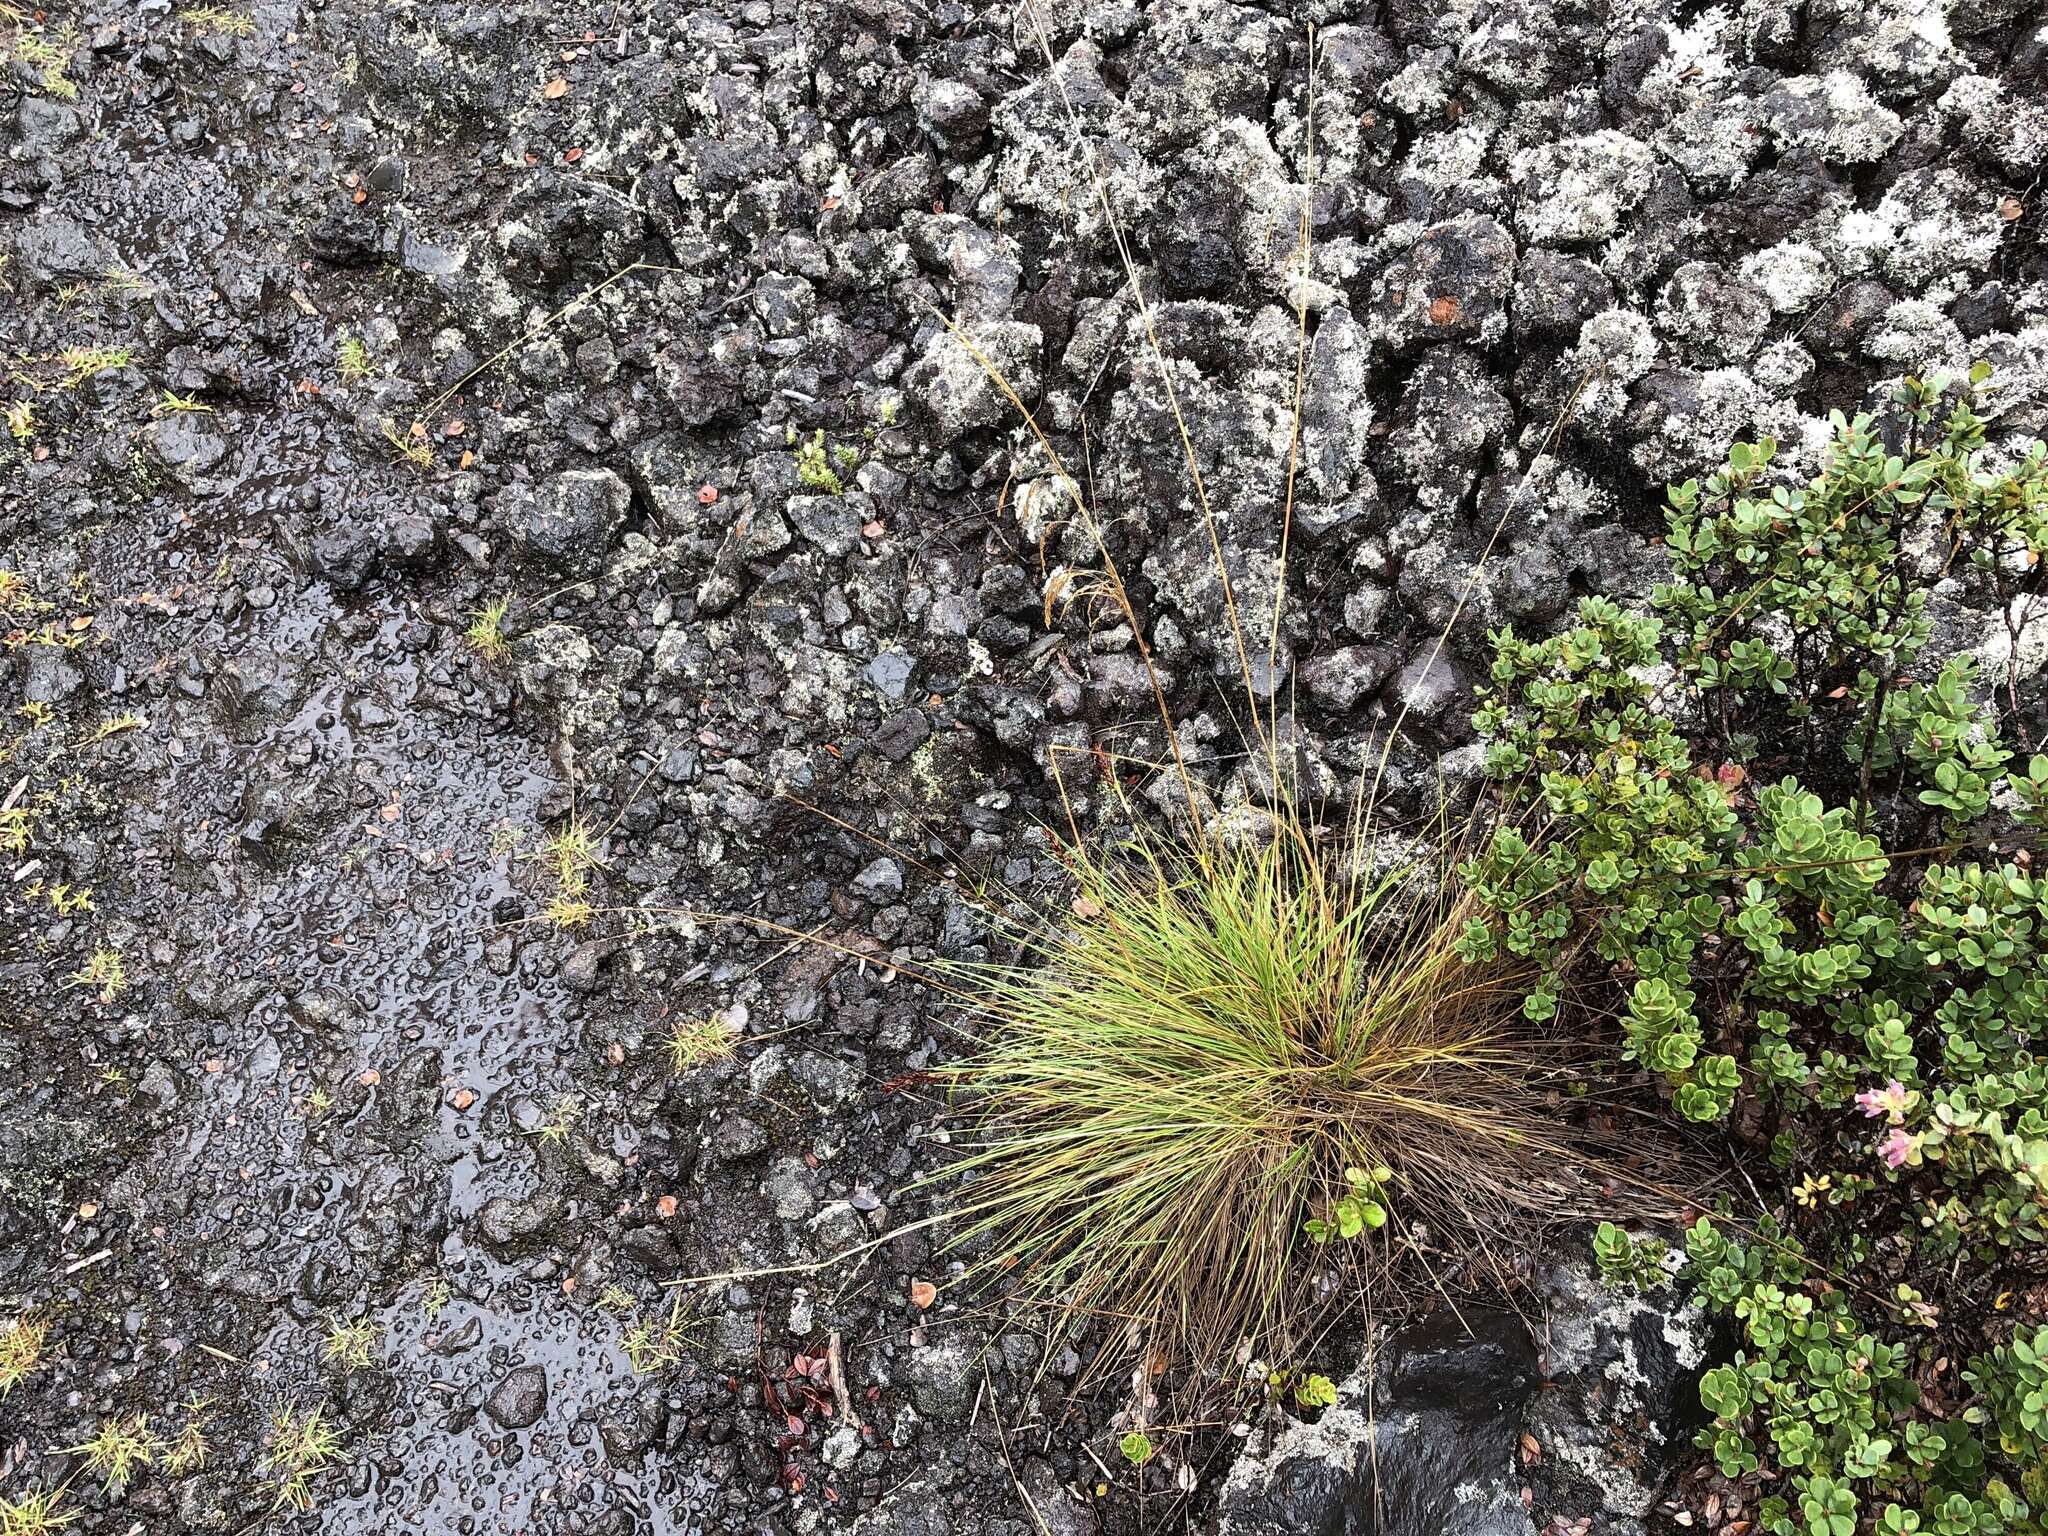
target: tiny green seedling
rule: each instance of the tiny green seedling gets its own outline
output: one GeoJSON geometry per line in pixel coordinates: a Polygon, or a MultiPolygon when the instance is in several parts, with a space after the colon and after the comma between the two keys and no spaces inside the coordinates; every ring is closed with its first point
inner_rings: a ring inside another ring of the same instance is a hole
{"type": "Polygon", "coordinates": [[[1326,1243],[1333,1237],[1350,1240],[1383,1226],[1387,1220],[1386,1189],[1393,1176],[1391,1168],[1379,1165],[1369,1172],[1353,1167],[1344,1170],[1349,1189],[1332,1204],[1330,1218],[1310,1218],[1304,1224],[1305,1233],[1316,1243],[1326,1243]]]}
{"type": "Polygon", "coordinates": [[[179,414],[212,413],[215,408],[201,401],[196,396],[182,395],[166,387],[162,392],[159,402],[151,409],[152,416],[179,414]]]}
{"type": "Polygon", "coordinates": [[[5,409],[4,418],[10,436],[16,443],[25,443],[33,437],[36,427],[36,415],[32,401],[24,399],[10,403],[5,409]]]}
{"type": "Polygon", "coordinates": [[[1134,1430],[1124,1435],[1119,1442],[1119,1451],[1126,1461],[1135,1467],[1141,1467],[1151,1460],[1156,1450],[1154,1444],[1144,1432],[1134,1430]]]}

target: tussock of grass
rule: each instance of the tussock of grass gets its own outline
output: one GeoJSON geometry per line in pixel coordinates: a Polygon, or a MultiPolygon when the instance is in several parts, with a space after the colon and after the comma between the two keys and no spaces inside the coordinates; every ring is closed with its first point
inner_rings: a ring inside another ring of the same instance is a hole
{"type": "Polygon", "coordinates": [[[956,1242],[993,1245],[978,1266],[1008,1276],[1028,1297],[1130,1322],[1125,1341],[1157,1361],[1212,1364],[1246,1341],[1263,1358],[1285,1358],[1302,1343],[1318,1272],[1385,1258],[1381,1242],[1335,1241],[1304,1265],[1310,1223],[1334,1220],[1358,1182],[1346,1170],[1389,1169],[1390,1232],[1440,1256],[1491,1252],[1561,1198],[1545,1162],[1559,1149],[1532,1041],[1518,1015],[1523,977],[1514,967],[1469,967],[1453,950],[1465,908],[1429,865],[1364,883],[1336,874],[1300,821],[1283,815],[1264,844],[1220,847],[1142,837],[1119,857],[1069,849],[1081,886],[1073,921],[1034,938],[1021,965],[974,968],[958,982],[989,1028],[985,1048],[954,1075],[979,1109],[979,1139],[957,1171],[968,1177],[954,1214],[956,1242]]]}

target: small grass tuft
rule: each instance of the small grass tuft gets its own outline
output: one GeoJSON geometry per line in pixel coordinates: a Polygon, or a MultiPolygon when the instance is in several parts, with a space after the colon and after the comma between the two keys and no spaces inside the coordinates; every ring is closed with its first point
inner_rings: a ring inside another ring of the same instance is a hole
{"type": "Polygon", "coordinates": [[[193,1395],[182,1405],[184,1418],[179,1434],[165,1451],[163,1466],[172,1476],[183,1476],[203,1469],[209,1453],[209,1446],[204,1433],[213,1400],[193,1395]]]}
{"type": "Polygon", "coordinates": [[[74,973],[71,979],[74,984],[93,989],[103,1005],[112,1003],[126,987],[127,980],[123,958],[117,950],[107,947],[95,948],[84,967],[74,973]]]}
{"type": "Polygon", "coordinates": [[[543,1144],[566,1145],[582,1113],[581,1101],[573,1095],[557,1098],[534,1133],[543,1144]]]}
{"type": "Polygon", "coordinates": [[[148,1415],[139,1413],[124,1417],[116,1416],[105,1419],[92,1439],[67,1450],[83,1457],[87,1468],[100,1477],[109,1493],[118,1495],[140,1468],[154,1463],[156,1457],[164,1448],[161,1440],[149,1430],[148,1415]]]}
{"type": "Polygon", "coordinates": [[[179,9],[177,13],[178,19],[194,30],[223,36],[248,37],[255,33],[254,21],[249,16],[217,6],[204,5],[179,9]]]}
{"type": "Polygon", "coordinates": [[[64,368],[63,387],[76,388],[100,374],[128,367],[133,360],[133,349],[125,346],[90,346],[68,348],[60,354],[58,360],[64,368]]]}
{"type": "Polygon", "coordinates": [[[338,342],[336,355],[337,374],[345,382],[355,382],[369,377],[373,370],[373,364],[366,345],[360,337],[346,336],[338,342]]]}
{"type": "Polygon", "coordinates": [[[471,623],[463,636],[471,649],[483,660],[492,664],[501,664],[509,654],[510,646],[504,632],[504,626],[511,604],[510,596],[497,596],[471,612],[471,623]]]}
{"type": "Polygon", "coordinates": [[[0,1328],[0,1398],[4,1398],[40,1365],[49,1327],[46,1321],[26,1315],[16,1317],[0,1328]]]}
{"type": "Polygon", "coordinates": [[[0,1536],[44,1536],[71,1524],[78,1518],[77,1511],[59,1512],[57,1506],[66,1494],[62,1487],[27,1494],[16,1500],[0,1497],[0,1536]]]}
{"type": "Polygon", "coordinates": [[[267,1464],[279,1484],[275,1508],[305,1511],[313,1508],[312,1480],[338,1462],[342,1450],[338,1431],[326,1421],[320,1405],[303,1412],[289,1402],[273,1414],[267,1464]]]}
{"type": "Polygon", "coordinates": [[[192,396],[180,395],[167,387],[162,392],[159,402],[151,409],[152,417],[173,414],[212,413],[215,408],[192,396]]]}
{"type": "Polygon", "coordinates": [[[626,1331],[620,1342],[636,1375],[645,1375],[681,1363],[686,1348],[695,1341],[684,1292],[674,1291],[665,1316],[652,1320],[642,1319],[626,1331]]]}
{"type": "Polygon", "coordinates": [[[678,1022],[671,1031],[667,1043],[670,1072],[681,1075],[713,1062],[730,1059],[736,1048],[739,1037],[738,1031],[723,1017],[715,1015],[707,1019],[678,1022]]]}
{"type": "MultiPolygon", "coordinates": [[[[25,807],[14,807],[0,811],[0,851],[15,855],[26,852],[30,844],[34,813],[25,807]]],[[[0,1338],[0,1361],[4,1361],[5,1349],[4,1338],[0,1338]]],[[[4,1372],[4,1364],[0,1364],[0,1372],[4,1372]]]]}
{"type": "Polygon", "coordinates": [[[32,439],[36,430],[37,420],[33,402],[24,399],[9,403],[2,414],[10,437],[17,443],[25,443],[32,439]]]}
{"type": "Polygon", "coordinates": [[[548,865],[557,883],[565,890],[579,891],[587,887],[591,873],[600,866],[599,848],[601,835],[582,817],[571,814],[562,827],[550,833],[543,839],[540,855],[548,865]]]}
{"type": "Polygon", "coordinates": [[[415,431],[402,435],[394,425],[386,424],[383,430],[387,442],[399,461],[423,472],[435,468],[436,461],[432,446],[427,440],[421,423],[414,423],[415,431]]]}
{"type": "Polygon", "coordinates": [[[565,931],[587,927],[595,917],[594,905],[583,897],[557,891],[542,908],[542,916],[550,925],[565,931]]]}
{"type": "Polygon", "coordinates": [[[75,100],[78,95],[77,85],[69,77],[70,50],[51,41],[40,33],[24,31],[11,38],[0,41],[0,58],[20,61],[39,73],[42,91],[65,100],[75,100]]]}
{"type": "Polygon", "coordinates": [[[340,1364],[344,1369],[366,1368],[371,1362],[373,1352],[382,1335],[382,1328],[374,1321],[365,1317],[346,1322],[336,1318],[331,1320],[323,1345],[323,1358],[340,1364]]]}
{"type": "Polygon", "coordinates": [[[541,915],[554,926],[567,930],[587,926],[596,913],[588,895],[593,872],[601,867],[600,852],[603,834],[574,812],[561,827],[547,835],[532,856],[544,863],[555,888],[541,915]]]}

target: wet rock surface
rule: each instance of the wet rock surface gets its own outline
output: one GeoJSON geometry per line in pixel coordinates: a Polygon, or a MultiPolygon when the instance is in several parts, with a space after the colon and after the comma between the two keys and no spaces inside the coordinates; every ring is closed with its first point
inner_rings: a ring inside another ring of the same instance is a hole
{"type": "Polygon", "coordinates": [[[1553,1265],[1530,1294],[1541,1308],[1528,1316],[1468,1308],[1397,1328],[1338,1387],[1335,1405],[1303,1418],[1275,1408],[1249,1438],[1222,1484],[1210,1536],[1397,1536],[1440,1532],[1479,1536],[1527,1536],[1548,1526],[1606,1531],[1642,1530],[1701,1419],[1694,1388],[1710,1337],[1697,1306],[1675,1306],[1667,1295],[1614,1292],[1582,1260],[1553,1265]]]}
{"type": "MultiPolygon", "coordinates": [[[[1042,827],[1103,815],[1094,751],[1165,755],[1138,634],[1070,577],[1093,552],[1021,403],[1093,497],[1205,795],[1236,804],[1259,788],[1229,732],[1242,698],[1217,549],[1307,782],[1348,783],[1402,719],[1388,780],[1420,809],[1465,729],[1489,625],[1550,625],[1581,591],[1644,593],[1659,577],[1660,491],[1759,431],[1811,470],[1829,409],[1874,405],[1907,370],[1997,365],[2001,437],[2042,432],[2048,367],[2047,44],[2024,6],[1732,11],[1688,5],[1319,5],[1313,120],[1304,16],[1292,5],[725,1],[682,5],[238,0],[207,8],[85,0],[0,24],[0,568],[20,576],[0,617],[0,798],[21,834],[0,844],[0,1302],[51,1322],[45,1364],[0,1404],[0,1492],[60,1483],[102,1417],[143,1412],[168,1437],[203,1399],[208,1469],[72,1486],[83,1529],[987,1531],[1032,1529],[1017,1487],[1051,1520],[1123,1534],[1234,1508],[1329,1507],[1318,1488],[1167,1453],[1138,1475],[1117,1459],[1118,1404],[1069,1411],[1080,1351],[1035,1346],[951,1295],[920,1312],[910,1286],[946,1279],[915,1181],[947,1158],[932,1071],[962,1047],[955,1018],[909,979],[918,961],[989,954],[986,925],[931,868],[1062,901],[1042,827]],[[342,1440],[309,1514],[276,1511],[274,1416],[318,1404],[342,1440]],[[736,1059],[672,1071],[670,1030],[715,1015],[738,1031],[736,1059]],[[587,833],[586,917],[564,928],[558,833],[587,833]],[[699,914],[736,911],[836,945],[793,948],[699,914]],[[1281,569],[1294,379],[1306,356],[1301,451],[1281,569]],[[1099,173],[1152,308],[1141,316],[1091,177],[1099,173]],[[854,1426],[814,1371],[836,1334],[854,1426]],[[329,1350],[341,1324],[370,1325],[366,1363],[329,1350]],[[1214,524],[1194,499],[1184,420],[1214,524]]],[[[1553,1422],[1527,1421],[1559,1478],[1539,1508],[1634,1519],[1669,1468],[1609,1462],[1613,1434],[1686,1399],[1687,1355],[1652,1316],[1588,1324],[1553,1422]]],[[[1523,1483],[1491,1437],[1519,1413],[1530,1357],[1499,1339],[1481,1362],[1448,1341],[1400,1357],[1402,1391],[1490,1381],[1432,1456],[1483,1433],[1468,1518],[1513,1527],[1523,1483]]],[[[1942,596],[1989,634],[1978,592],[1956,578],[1942,596]]]]}

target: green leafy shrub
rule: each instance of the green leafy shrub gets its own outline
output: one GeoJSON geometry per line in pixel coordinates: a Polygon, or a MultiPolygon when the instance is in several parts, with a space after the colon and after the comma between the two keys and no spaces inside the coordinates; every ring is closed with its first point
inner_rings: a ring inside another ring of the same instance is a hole
{"type": "MultiPolygon", "coordinates": [[[[2048,889],[2013,836],[2043,825],[2048,759],[2015,768],[1998,699],[1969,656],[1931,656],[1930,585],[1941,571],[1968,570],[2009,613],[2039,587],[2038,560],[2048,541],[2048,457],[2038,442],[2006,464],[1988,461],[1981,366],[1961,388],[1908,379],[1887,421],[1837,416],[1824,472],[1806,487],[1772,482],[1773,444],[1736,445],[1721,471],[1671,489],[1668,540],[1675,572],[1644,614],[1588,598],[1567,631],[1539,641],[1498,633],[1489,691],[1476,718],[1506,817],[1464,873],[1481,906],[1458,941],[1473,960],[1506,952],[1538,967],[1526,1010],[1544,1018],[1578,989],[1614,988],[1620,1055],[1648,1072],[1677,1116],[1768,1141],[1783,1203],[1749,1219],[1702,1219],[1688,1232],[1681,1279],[1737,1323],[1740,1347],[1699,1386],[1713,1423],[1700,1437],[1725,1474],[1755,1488],[1757,1522],[1773,1536],[2034,1531],[2048,1491],[2048,1334],[2037,1317],[2012,1318],[2002,1268],[2041,1264],[2048,1193],[2048,1070],[2034,1049],[2048,1028],[2048,889]],[[1749,769],[1776,758],[1807,773],[1758,783],[1749,769]]],[[[1657,1283],[1665,1272],[1638,1240],[1604,1224],[1593,1241],[1600,1270],[1618,1283],[1657,1283]]],[[[2011,669],[2001,692],[2007,714],[2024,707],[2011,669]]]]}

